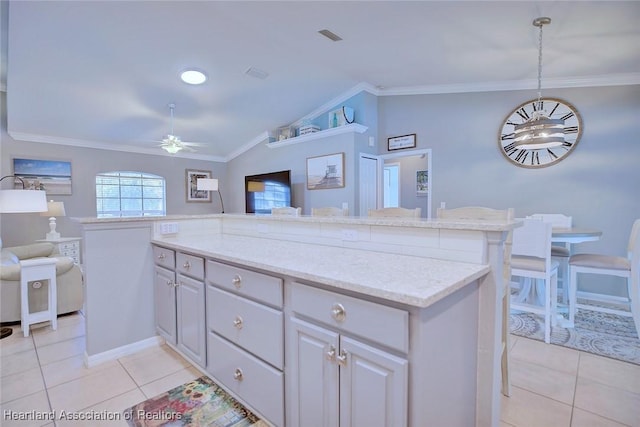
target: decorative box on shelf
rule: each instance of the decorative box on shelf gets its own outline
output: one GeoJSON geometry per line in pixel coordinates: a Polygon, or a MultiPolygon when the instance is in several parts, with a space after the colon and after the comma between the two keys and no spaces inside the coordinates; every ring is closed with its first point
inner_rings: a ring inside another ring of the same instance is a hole
{"type": "Polygon", "coordinates": [[[300,136],[320,131],[320,127],[316,125],[305,125],[300,127],[298,132],[300,136]]]}

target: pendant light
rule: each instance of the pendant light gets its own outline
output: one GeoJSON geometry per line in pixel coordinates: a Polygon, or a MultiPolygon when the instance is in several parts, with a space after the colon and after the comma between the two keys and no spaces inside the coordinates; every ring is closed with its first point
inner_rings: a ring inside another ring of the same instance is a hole
{"type": "Polygon", "coordinates": [[[540,17],[533,20],[533,25],[539,28],[538,74],[537,87],[537,100],[534,105],[534,112],[531,118],[521,124],[514,126],[515,133],[514,146],[520,149],[533,150],[556,147],[561,145],[565,142],[564,137],[564,119],[553,119],[545,114],[541,91],[542,73],[542,40],[543,26],[551,23],[551,19],[547,17],[540,17]]]}

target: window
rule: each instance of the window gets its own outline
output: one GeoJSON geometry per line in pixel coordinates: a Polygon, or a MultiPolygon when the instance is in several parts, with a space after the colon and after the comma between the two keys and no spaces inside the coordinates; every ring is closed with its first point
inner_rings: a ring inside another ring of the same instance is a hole
{"type": "Polygon", "coordinates": [[[271,213],[271,208],[276,207],[284,207],[291,206],[291,195],[289,186],[279,182],[271,181],[264,181],[265,187],[263,192],[252,193],[255,199],[255,213],[271,213]]]}
{"type": "Polygon", "coordinates": [[[116,171],[96,174],[96,202],[98,218],[123,217],[162,216],[166,214],[165,193],[165,179],[160,176],[139,172],[116,171]]]}

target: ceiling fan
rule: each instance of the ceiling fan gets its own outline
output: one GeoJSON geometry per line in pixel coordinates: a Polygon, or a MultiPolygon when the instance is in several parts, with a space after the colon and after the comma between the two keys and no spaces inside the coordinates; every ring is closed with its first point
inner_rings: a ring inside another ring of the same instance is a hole
{"type": "Polygon", "coordinates": [[[169,106],[170,110],[170,122],[171,130],[169,134],[164,138],[160,144],[160,147],[171,154],[174,154],[182,150],[194,152],[197,151],[193,147],[201,146],[203,144],[192,142],[186,142],[181,140],[180,137],[174,134],[173,121],[174,116],[175,104],[170,102],[169,106]]]}

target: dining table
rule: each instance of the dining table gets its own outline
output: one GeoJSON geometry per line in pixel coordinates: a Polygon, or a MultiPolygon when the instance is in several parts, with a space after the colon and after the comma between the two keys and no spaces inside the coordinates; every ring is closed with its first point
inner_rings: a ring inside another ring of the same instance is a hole
{"type": "MultiPolygon", "coordinates": [[[[596,241],[600,239],[603,231],[591,228],[573,227],[568,228],[564,227],[552,228],[552,243],[563,244],[569,251],[569,255],[573,254],[572,245],[580,243],[596,241]]],[[[563,301],[566,307],[558,308],[555,318],[557,319],[557,324],[562,327],[567,328],[573,328],[574,324],[564,317],[560,312],[568,312],[569,308],[569,301],[563,301]]],[[[563,288],[566,284],[567,288],[573,285],[569,282],[570,278],[568,272],[568,267],[564,271],[565,277],[563,277],[563,288]]]]}
{"type": "Polygon", "coordinates": [[[569,245],[573,244],[599,240],[602,234],[602,231],[597,229],[576,227],[572,227],[568,228],[552,228],[552,237],[551,239],[552,243],[564,243],[565,245],[569,245]]]}

